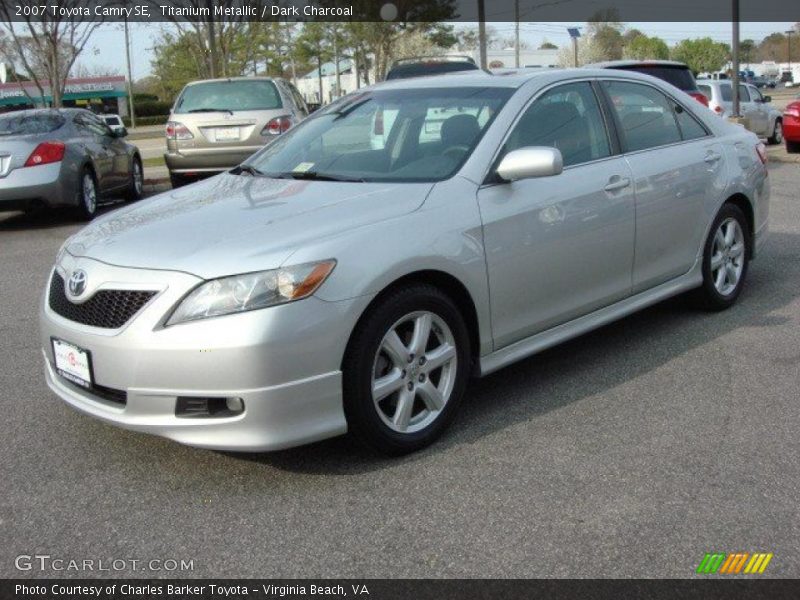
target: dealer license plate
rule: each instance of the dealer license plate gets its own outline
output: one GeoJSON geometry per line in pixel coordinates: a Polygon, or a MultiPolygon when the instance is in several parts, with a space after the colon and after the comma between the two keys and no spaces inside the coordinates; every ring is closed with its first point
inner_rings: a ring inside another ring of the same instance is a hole
{"type": "Polygon", "coordinates": [[[56,370],[61,376],[77,385],[88,388],[92,387],[91,365],[91,361],[89,352],[67,342],[54,338],[52,340],[55,363],[56,370]]]}

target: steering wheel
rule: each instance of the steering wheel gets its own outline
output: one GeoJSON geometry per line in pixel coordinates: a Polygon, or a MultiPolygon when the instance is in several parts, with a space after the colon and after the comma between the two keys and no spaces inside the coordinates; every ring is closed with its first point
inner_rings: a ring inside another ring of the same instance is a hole
{"type": "Polygon", "coordinates": [[[448,156],[454,159],[458,159],[462,157],[461,156],[469,151],[469,147],[466,145],[453,145],[444,150],[443,155],[448,156]]]}

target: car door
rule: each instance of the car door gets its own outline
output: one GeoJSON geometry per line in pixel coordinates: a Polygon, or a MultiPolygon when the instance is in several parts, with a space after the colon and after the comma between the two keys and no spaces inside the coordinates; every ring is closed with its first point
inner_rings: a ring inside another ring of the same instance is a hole
{"type": "Polygon", "coordinates": [[[115,172],[116,165],[115,160],[116,156],[110,142],[111,138],[105,135],[109,128],[88,111],[82,111],[75,117],[74,122],[82,138],[84,145],[91,157],[99,190],[102,194],[118,186],[118,176],[115,172]]]}
{"type": "Polygon", "coordinates": [[[109,126],[103,119],[96,115],[90,114],[89,116],[104,148],[108,151],[112,162],[111,173],[111,178],[109,182],[109,189],[118,189],[128,184],[130,173],[130,158],[128,152],[128,146],[125,141],[114,134],[109,126]]]}
{"type": "Polygon", "coordinates": [[[633,292],[638,293],[686,273],[694,264],[700,250],[707,218],[705,202],[718,196],[725,187],[722,146],[684,104],[652,85],[640,82],[605,80],[602,85],[617,122],[625,157],[634,175],[634,190],[636,201],[636,236],[633,272],[633,292]]]}
{"type": "Polygon", "coordinates": [[[770,106],[764,102],[764,99],[760,91],[755,86],[749,85],[747,86],[752,105],[751,114],[751,122],[750,126],[752,131],[758,135],[767,136],[770,132],[770,106]]]}
{"type": "Polygon", "coordinates": [[[478,199],[481,212],[491,297],[491,315],[495,347],[499,348],[578,317],[628,296],[631,290],[635,220],[632,175],[625,159],[616,153],[608,122],[591,81],[581,81],[562,84],[547,90],[530,103],[512,127],[499,153],[497,162],[509,151],[528,146],[551,146],[561,150],[565,167],[561,175],[516,181],[510,183],[490,182],[479,189],[478,199]]]}

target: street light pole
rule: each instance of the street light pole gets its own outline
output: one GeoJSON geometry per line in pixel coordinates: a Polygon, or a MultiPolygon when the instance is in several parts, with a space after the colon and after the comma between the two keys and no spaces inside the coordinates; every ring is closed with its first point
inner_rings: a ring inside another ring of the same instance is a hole
{"type": "Polygon", "coordinates": [[[569,34],[572,41],[574,54],[574,67],[578,68],[578,39],[580,36],[580,28],[576,27],[571,28],[566,28],[569,34]]]}
{"type": "Polygon", "coordinates": [[[478,4],[479,36],[479,44],[480,68],[485,70],[487,67],[487,52],[486,35],[485,12],[485,4],[484,0],[477,0],[478,4]]]}
{"type": "Polygon", "coordinates": [[[732,0],[732,24],[733,28],[732,35],[732,89],[733,111],[733,117],[740,117],[739,77],[739,35],[740,31],[739,20],[739,0],[732,0]]]}
{"type": "Polygon", "coordinates": [[[130,50],[128,21],[126,17],[124,24],[124,33],[126,54],[127,70],[128,77],[127,78],[127,84],[128,100],[131,124],[132,129],[136,127],[133,92],[132,91],[132,71],[130,50]]]}
{"type": "Polygon", "coordinates": [[[519,16],[520,18],[519,9],[519,0],[515,0],[515,69],[520,67],[520,27],[519,16]]]}
{"type": "Polygon", "coordinates": [[[792,35],[796,32],[793,30],[786,30],[787,40],[787,57],[788,69],[791,73],[792,68],[791,53],[791,41],[792,35]]]}

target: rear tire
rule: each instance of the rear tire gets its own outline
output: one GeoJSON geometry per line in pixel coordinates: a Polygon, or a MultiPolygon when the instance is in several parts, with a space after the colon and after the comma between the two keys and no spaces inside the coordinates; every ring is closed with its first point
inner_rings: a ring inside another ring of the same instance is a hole
{"type": "Polygon", "coordinates": [[[471,366],[470,338],[464,320],[454,302],[436,287],[420,283],[396,290],[381,300],[361,319],[349,343],[343,363],[344,409],[350,432],[367,446],[384,454],[396,456],[416,451],[430,444],[442,434],[456,413],[465,389],[471,366]]]}
{"type": "Polygon", "coordinates": [[[141,199],[143,192],[143,169],[141,159],[137,156],[135,156],[132,161],[131,170],[131,176],[128,188],[125,195],[127,201],[131,202],[141,199]]]}
{"type": "Polygon", "coordinates": [[[720,210],[714,221],[705,244],[702,264],[703,280],[702,286],[695,291],[695,298],[701,307],[713,311],[725,310],[735,303],[743,287],[747,273],[751,254],[751,236],[746,218],[741,209],[734,204],[726,203],[720,210]]]}
{"type": "Polygon", "coordinates": [[[788,141],[787,139],[786,144],[786,148],[788,153],[796,153],[800,152],[800,141],[788,141]]]}
{"type": "Polygon", "coordinates": [[[170,172],[169,176],[172,188],[176,189],[185,185],[189,184],[189,179],[181,175],[176,173],[170,172]]]}
{"type": "Polygon", "coordinates": [[[767,140],[769,144],[774,145],[781,144],[783,140],[782,121],[781,119],[777,119],[773,130],[773,134],[767,140]]]}
{"type": "Polygon", "coordinates": [[[77,209],[78,218],[84,221],[90,221],[97,215],[98,196],[96,180],[92,171],[89,167],[84,167],[78,182],[78,190],[76,191],[77,209]]]}

